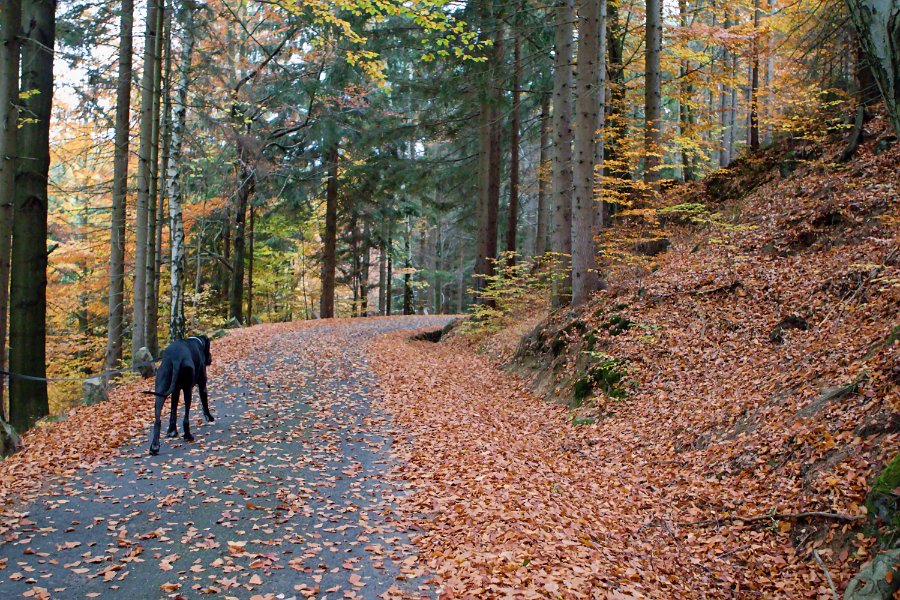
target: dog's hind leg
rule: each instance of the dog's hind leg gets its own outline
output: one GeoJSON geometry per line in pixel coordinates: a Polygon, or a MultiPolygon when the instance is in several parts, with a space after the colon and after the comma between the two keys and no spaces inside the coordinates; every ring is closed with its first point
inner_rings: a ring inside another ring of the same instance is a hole
{"type": "Polygon", "coordinates": [[[161,419],[162,408],[165,400],[165,396],[157,396],[155,399],[155,417],[151,435],[151,445],[149,450],[151,455],[156,455],[159,453],[160,445],[161,419]]]}
{"type": "Polygon", "coordinates": [[[177,386],[171,396],[171,409],[169,423],[166,437],[172,438],[177,437],[177,409],[179,398],[180,390],[177,386]]]}
{"type": "Polygon", "coordinates": [[[214,422],[215,420],[209,409],[207,387],[207,379],[205,373],[203,373],[198,383],[199,396],[204,416],[208,424],[214,422]]]}
{"type": "Polygon", "coordinates": [[[184,387],[184,402],[185,406],[183,424],[183,436],[185,440],[189,442],[194,441],[194,438],[191,433],[190,430],[189,416],[192,399],[192,387],[184,387]]]}

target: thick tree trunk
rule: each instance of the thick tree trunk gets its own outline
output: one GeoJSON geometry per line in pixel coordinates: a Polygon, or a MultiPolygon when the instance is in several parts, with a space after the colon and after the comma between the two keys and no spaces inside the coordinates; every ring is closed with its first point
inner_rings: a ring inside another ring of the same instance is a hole
{"type": "Polygon", "coordinates": [[[880,90],[895,133],[900,137],[900,0],[846,0],[855,29],[865,56],[880,90]]]}
{"type": "Polygon", "coordinates": [[[122,0],[121,6],[116,106],[111,225],[110,234],[110,258],[108,312],[108,335],[105,359],[105,369],[110,370],[122,359],[124,310],[125,245],[130,116],[132,59],[133,0],[122,0]]]}
{"type": "Polygon", "coordinates": [[[191,70],[191,60],[194,42],[194,4],[188,0],[183,0],[179,5],[177,18],[182,30],[181,52],[178,67],[178,77],[172,100],[172,121],[170,146],[167,169],[167,195],[169,203],[170,235],[170,313],[169,318],[170,340],[182,339],[185,335],[184,295],[186,282],[185,237],[183,222],[182,152],[186,127],[187,101],[191,70]]]}
{"type": "MultiPolygon", "coordinates": [[[[496,31],[491,54],[485,66],[485,78],[483,83],[486,87],[481,104],[480,157],[480,197],[478,216],[477,254],[475,272],[478,276],[473,284],[477,291],[483,289],[486,283],[485,277],[493,276],[497,251],[497,241],[500,187],[500,146],[501,136],[500,117],[498,108],[502,97],[502,92],[498,77],[503,68],[504,49],[503,44],[503,28],[496,22],[494,26],[496,31]]],[[[498,15],[492,13],[488,18],[493,21],[498,21],[498,15]]]]}
{"type": "MultiPolygon", "coordinates": [[[[50,160],[49,139],[53,89],[53,51],[55,39],[55,0],[28,0],[22,8],[21,89],[37,92],[19,100],[23,113],[30,115],[17,134],[18,161],[16,169],[11,264],[9,361],[10,371],[40,378],[46,377],[46,308],[48,201],[47,189],[50,160]]],[[[10,424],[18,431],[25,431],[49,412],[47,382],[13,378],[10,383],[10,424]]]]}
{"type": "Polygon", "coordinates": [[[573,169],[574,187],[572,214],[572,306],[579,306],[587,302],[591,295],[599,286],[595,248],[593,233],[595,217],[594,186],[594,168],[596,156],[595,133],[599,126],[600,93],[600,32],[601,0],[578,0],[579,41],[577,63],[574,148],[575,160],[573,169]]]}
{"type": "Polygon", "coordinates": [[[326,185],[326,217],[325,230],[323,238],[323,253],[321,279],[322,288],[320,300],[320,318],[333,318],[335,303],[335,285],[337,226],[338,179],[339,147],[335,140],[327,149],[324,161],[328,169],[328,177],[326,185]]]}
{"type": "Polygon", "coordinates": [[[239,170],[240,180],[233,207],[234,228],[231,269],[231,283],[229,289],[229,319],[234,319],[239,323],[244,324],[243,304],[244,286],[244,275],[246,252],[246,216],[248,207],[254,193],[256,180],[255,165],[256,160],[253,152],[248,146],[246,140],[239,139],[239,170]]]}
{"type": "Polygon", "coordinates": [[[536,237],[535,242],[535,257],[542,257],[547,251],[547,247],[549,212],[547,205],[547,184],[550,173],[549,154],[550,95],[544,95],[541,102],[539,154],[539,166],[537,170],[538,184],[536,237]]]}
{"type": "Polygon", "coordinates": [[[521,66],[521,36],[517,26],[514,33],[514,59],[512,79],[512,108],[510,124],[510,154],[509,207],[507,229],[507,252],[510,253],[509,264],[514,264],[517,247],[518,214],[519,196],[519,157],[520,101],[519,78],[521,66]]]}
{"type": "Polygon", "coordinates": [[[141,104],[138,161],[136,226],[135,243],[135,275],[133,291],[133,313],[132,356],[135,356],[140,348],[146,346],[148,319],[146,300],[147,286],[149,215],[152,148],[154,105],[154,82],[156,65],[157,12],[162,0],[148,0],[144,43],[143,70],[141,85],[141,104]]]}
{"type": "Polygon", "coordinates": [[[150,172],[150,183],[148,191],[147,279],[146,288],[147,335],[146,344],[151,354],[155,356],[159,353],[158,332],[158,323],[159,301],[158,297],[159,277],[157,249],[157,239],[162,226],[158,204],[160,140],[160,117],[164,32],[165,0],[161,0],[157,11],[156,36],[154,54],[154,68],[150,172]]]}
{"type": "Polygon", "coordinates": [[[659,188],[661,157],[661,81],[660,60],[662,37],[661,0],[646,0],[646,44],[645,67],[645,161],[644,180],[654,194],[658,194],[659,188]]]}
{"type": "MultiPolygon", "coordinates": [[[[20,46],[19,35],[21,24],[21,4],[19,0],[5,1],[0,17],[0,89],[0,370],[6,369],[10,263],[11,250],[16,162],[18,132],[19,71],[20,46]]],[[[0,374],[0,420],[8,420],[5,399],[5,377],[0,374]]]]}
{"type": "Polygon", "coordinates": [[[626,136],[625,107],[624,55],[625,28],[619,17],[619,2],[610,2],[607,6],[606,44],[608,51],[608,90],[607,95],[609,100],[606,104],[603,148],[604,152],[604,175],[618,180],[629,180],[631,176],[627,166],[627,159],[623,155],[621,140],[626,136]]]}
{"type": "Polygon", "coordinates": [[[571,227],[571,202],[573,186],[572,159],[572,130],[571,123],[572,101],[571,97],[573,45],[574,0],[557,0],[555,12],[555,44],[553,128],[553,161],[552,170],[553,210],[551,224],[551,248],[555,255],[552,288],[552,301],[554,306],[558,307],[569,303],[571,294],[571,280],[570,259],[572,250],[571,227]]]}

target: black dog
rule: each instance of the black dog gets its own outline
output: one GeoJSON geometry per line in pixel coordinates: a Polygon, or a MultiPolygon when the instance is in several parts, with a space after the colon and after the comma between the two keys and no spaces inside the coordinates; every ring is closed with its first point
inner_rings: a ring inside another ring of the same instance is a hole
{"type": "Polygon", "coordinates": [[[196,336],[174,342],[164,350],[162,357],[162,362],[156,374],[155,391],[146,393],[155,395],[155,418],[151,438],[150,455],[159,454],[160,445],[161,417],[162,408],[166,397],[171,395],[171,413],[167,437],[177,437],[176,417],[179,394],[183,392],[185,399],[185,409],[183,423],[183,438],[189,442],[194,439],[190,432],[189,415],[192,399],[192,388],[198,386],[203,411],[207,422],[215,421],[208,407],[206,367],[212,364],[210,340],[205,336],[196,336]]]}

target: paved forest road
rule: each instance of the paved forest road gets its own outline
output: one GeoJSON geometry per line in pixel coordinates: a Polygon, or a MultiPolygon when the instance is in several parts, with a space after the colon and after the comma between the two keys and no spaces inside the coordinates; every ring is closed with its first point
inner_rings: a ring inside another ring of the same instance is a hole
{"type": "MultiPolygon", "coordinates": [[[[28,597],[141,599],[185,596],[302,598],[315,590],[320,598],[377,597],[393,587],[409,594],[432,595],[405,532],[394,524],[392,497],[404,492],[385,476],[391,467],[391,423],[369,405],[376,389],[365,359],[365,343],[382,332],[444,325],[446,316],[359,320],[344,324],[322,323],[273,337],[243,364],[219,365],[209,388],[215,424],[192,427],[196,442],[163,439],[160,456],[148,457],[147,443],[123,447],[99,469],[55,484],[31,507],[27,522],[0,542],[0,598],[28,597]]],[[[198,423],[200,411],[195,393],[191,423],[198,423]]],[[[151,402],[147,395],[134,401],[151,402]]]]}

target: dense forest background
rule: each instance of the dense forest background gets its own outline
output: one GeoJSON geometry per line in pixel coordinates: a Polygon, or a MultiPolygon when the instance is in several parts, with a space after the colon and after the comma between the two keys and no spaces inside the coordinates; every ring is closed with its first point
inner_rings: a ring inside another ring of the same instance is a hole
{"type": "Polygon", "coordinates": [[[645,1],[565,0],[547,4],[526,0],[380,2],[361,0],[282,2],[163,0],[89,1],[7,0],[2,7],[4,136],[0,229],[0,336],[5,346],[9,308],[9,370],[38,379],[11,378],[9,419],[19,430],[67,406],[82,378],[150,358],[172,338],[255,323],[343,316],[490,311],[499,303],[497,278],[516,278],[538,287],[548,308],[584,303],[613,273],[648,268],[667,241],[658,233],[660,193],[675,182],[697,180],[754,150],[786,138],[814,141],[846,135],[848,158],[857,146],[868,106],[883,97],[896,126],[898,58],[889,51],[891,21],[869,3],[838,0],[645,1]]]}

